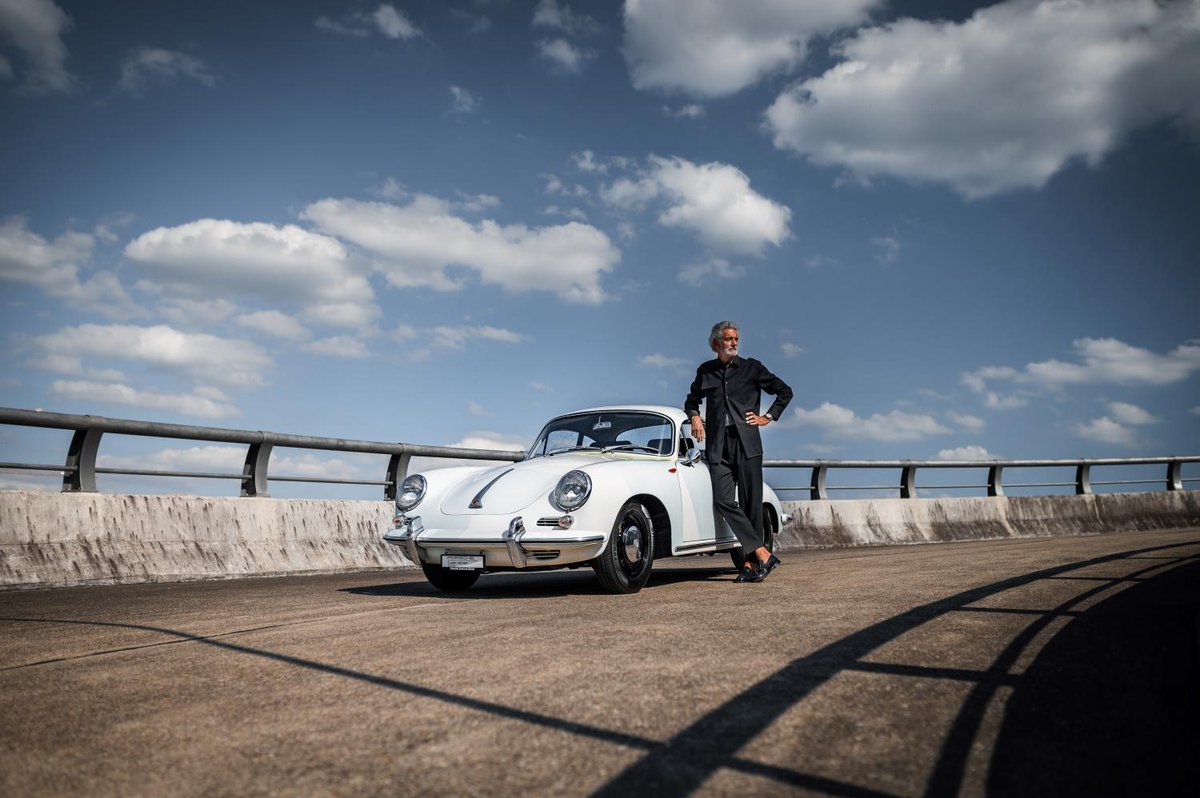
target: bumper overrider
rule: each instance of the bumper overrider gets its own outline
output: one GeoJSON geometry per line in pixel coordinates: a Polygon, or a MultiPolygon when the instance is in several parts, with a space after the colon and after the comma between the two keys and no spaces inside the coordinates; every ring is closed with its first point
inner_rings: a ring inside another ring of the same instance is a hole
{"type": "Polygon", "coordinates": [[[564,536],[561,530],[526,529],[522,516],[513,517],[504,531],[494,534],[480,533],[476,531],[425,529],[421,517],[398,515],[395,520],[395,527],[385,532],[382,538],[388,543],[402,547],[413,564],[427,563],[438,565],[442,554],[484,555],[484,570],[563,566],[582,562],[597,556],[606,536],[598,532],[581,532],[564,536]]]}

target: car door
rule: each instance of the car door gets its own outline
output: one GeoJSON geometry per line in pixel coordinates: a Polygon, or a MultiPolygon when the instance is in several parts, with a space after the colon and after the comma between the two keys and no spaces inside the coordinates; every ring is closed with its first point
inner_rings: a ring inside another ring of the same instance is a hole
{"type": "Polygon", "coordinates": [[[690,551],[703,550],[716,542],[719,529],[721,538],[730,536],[726,524],[718,521],[714,507],[711,480],[707,466],[702,458],[691,465],[685,465],[682,460],[689,449],[698,448],[695,440],[685,431],[681,431],[677,470],[681,497],[683,522],[681,533],[674,542],[674,554],[686,554],[690,551]]]}

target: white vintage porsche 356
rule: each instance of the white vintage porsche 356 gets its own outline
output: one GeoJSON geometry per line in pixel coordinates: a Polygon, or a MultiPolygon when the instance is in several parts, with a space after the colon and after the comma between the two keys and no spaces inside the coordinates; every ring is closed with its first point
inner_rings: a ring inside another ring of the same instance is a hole
{"type": "MultiPolygon", "coordinates": [[[[522,461],[495,466],[442,468],[406,476],[396,494],[394,527],[384,533],[384,541],[402,547],[436,588],[465,591],[487,572],[547,570],[591,565],[606,592],[635,593],[647,583],[655,558],[729,551],[735,567],[742,567],[742,551],[728,526],[715,512],[709,474],[683,411],[671,407],[631,405],[590,409],[557,416],[545,426],[522,461]]],[[[764,529],[769,548],[778,529],[788,520],[774,491],[764,484],[764,529]]]]}

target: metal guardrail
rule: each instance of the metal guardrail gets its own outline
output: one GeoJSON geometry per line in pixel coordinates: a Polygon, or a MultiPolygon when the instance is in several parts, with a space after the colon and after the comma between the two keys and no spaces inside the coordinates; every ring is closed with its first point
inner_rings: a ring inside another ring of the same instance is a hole
{"type": "MultiPolygon", "coordinates": [[[[268,479],[276,481],[384,486],[385,499],[393,500],[413,456],[513,462],[524,458],[524,452],[471,449],[403,443],[377,442],[140,421],[0,407],[0,424],[70,430],[74,433],[63,465],[0,462],[0,470],[36,470],[62,473],[64,492],[96,492],[96,474],[227,479],[241,481],[241,496],[268,496],[268,479]],[[248,445],[242,473],[212,473],[112,468],[98,468],[96,462],[100,443],[104,433],[248,445]],[[383,480],[364,480],[268,475],[269,460],[274,447],[378,454],[390,456],[383,480]]],[[[1182,464],[1200,462],[1200,455],[1136,458],[1025,460],[764,460],[764,468],[811,468],[811,484],[801,487],[774,487],[775,491],[808,491],[811,500],[827,500],[831,491],[898,490],[901,498],[917,498],[917,469],[988,469],[987,485],[923,485],[922,490],[987,488],[987,496],[1004,496],[1005,488],[1075,487],[1075,494],[1090,495],[1094,485],[1164,484],[1159,480],[1116,480],[1100,482],[1091,480],[1091,468],[1098,466],[1166,465],[1165,489],[1172,492],[1200,479],[1182,477],[1182,464]],[[876,486],[829,486],[828,472],[841,469],[901,469],[899,484],[876,486]],[[1002,478],[1005,468],[1075,468],[1074,482],[1041,482],[1004,485],[1002,478]]]]}
{"type": "Polygon", "coordinates": [[[917,469],[957,469],[988,468],[987,484],[949,485],[926,485],[921,488],[930,490],[986,488],[988,496],[1004,496],[1005,488],[1027,488],[1074,487],[1076,495],[1092,495],[1094,485],[1164,484],[1167,491],[1183,490],[1186,483],[1200,482],[1200,478],[1183,478],[1182,464],[1200,462],[1200,456],[1164,456],[1164,457],[1054,459],[1032,460],[970,460],[954,461],[930,460],[764,460],[764,468],[811,468],[811,484],[801,487],[773,487],[777,491],[808,491],[811,500],[829,500],[829,490],[898,490],[901,498],[918,498],[917,469]],[[899,484],[878,486],[828,486],[828,472],[835,469],[901,469],[899,484]],[[1003,474],[1005,468],[1058,468],[1073,467],[1075,471],[1074,482],[1038,482],[1004,485],[1003,474]],[[1091,468],[1099,466],[1133,466],[1137,465],[1162,465],[1166,467],[1165,480],[1134,479],[1097,481],[1091,480],[1091,468]]]}
{"type": "Polygon", "coordinates": [[[513,462],[523,459],[525,452],[472,449],[404,443],[378,442],[141,421],[8,408],[0,408],[0,424],[70,430],[74,433],[63,465],[0,462],[0,469],[61,472],[63,492],[96,492],[96,474],[109,474],[225,479],[240,480],[242,496],[268,496],[268,480],[336,484],[383,485],[386,500],[394,500],[399,483],[403,481],[413,456],[513,462]],[[248,448],[241,473],[212,473],[110,468],[98,468],[96,463],[100,443],[104,433],[210,442],[247,444],[248,448]],[[360,480],[268,475],[270,454],[275,447],[377,454],[390,456],[383,480],[360,480]]]}

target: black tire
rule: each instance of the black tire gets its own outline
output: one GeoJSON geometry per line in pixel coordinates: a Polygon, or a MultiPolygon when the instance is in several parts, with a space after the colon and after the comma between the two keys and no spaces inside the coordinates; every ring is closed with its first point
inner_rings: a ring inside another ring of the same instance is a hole
{"type": "Polygon", "coordinates": [[[476,582],[480,575],[479,571],[453,570],[444,568],[439,565],[430,564],[422,562],[421,566],[428,581],[435,587],[444,591],[464,591],[468,589],[476,582]]]}
{"type": "Polygon", "coordinates": [[[631,500],[624,505],[618,513],[607,544],[601,554],[592,563],[601,587],[607,592],[618,594],[630,594],[639,592],[646,583],[652,570],[654,546],[654,531],[648,512],[639,502],[631,500]]]}
{"type": "MultiPolygon", "coordinates": [[[[763,512],[764,542],[767,549],[773,552],[776,532],[776,521],[773,508],[768,504],[764,504],[763,512]]],[[[745,561],[743,552],[740,545],[729,551],[735,570],[739,571],[743,568],[745,561]]]]}

